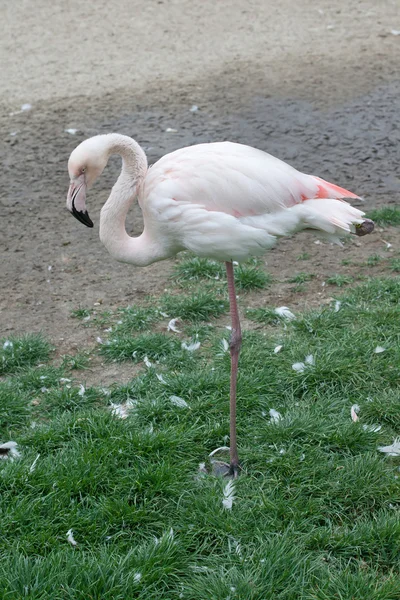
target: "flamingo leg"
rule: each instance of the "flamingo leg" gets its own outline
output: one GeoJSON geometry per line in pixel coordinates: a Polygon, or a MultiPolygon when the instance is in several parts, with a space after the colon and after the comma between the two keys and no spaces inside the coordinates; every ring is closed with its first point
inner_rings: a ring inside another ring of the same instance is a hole
{"type": "Polygon", "coordinates": [[[238,475],[240,470],[237,446],[236,425],[236,395],[237,383],[238,363],[242,337],[235,288],[233,266],[232,262],[226,262],[226,267],[230,305],[231,325],[232,326],[230,343],[231,365],[230,394],[230,462],[229,475],[235,479],[238,475]]]}

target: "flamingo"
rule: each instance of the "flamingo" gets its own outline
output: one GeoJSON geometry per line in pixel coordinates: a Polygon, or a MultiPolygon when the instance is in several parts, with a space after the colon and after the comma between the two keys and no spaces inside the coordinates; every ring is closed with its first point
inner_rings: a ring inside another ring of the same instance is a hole
{"type": "Polygon", "coordinates": [[[86,193],[103,171],[111,154],[119,154],[122,158],[121,173],[100,213],[100,240],[116,260],[141,267],[169,258],[186,249],[199,256],[225,262],[230,305],[231,325],[230,353],[231,357],[230,401],[230,460],[225,475],[236,478],[240,471],[236,433],[236,391],[239,354],[242,338],[234,281],[233,261],[244,261],[252,256],[260,255],[273,246],[278,238],[305,229],[312,229],[336,242],[345,234],[365,235],[374,229],[373,221],[363,218],[365,214],[341,199],[359,197],[345,189],[317,177],[300,172],[286,163],[258,149],[232,142],[205,143],[179,149],[164,156],[149,169],[144,151],[134,139],[124,135],[113,133],[91,137],[84,141],[71,153],[68,164],[70,183],[67,199],[67,208],[81,222],[89,227],[94,227],[86,208],[86,193]],[[129,237],[125,227],[127,212],[136,198],[143,213],[144,231],[137,237],[129,237]]]}

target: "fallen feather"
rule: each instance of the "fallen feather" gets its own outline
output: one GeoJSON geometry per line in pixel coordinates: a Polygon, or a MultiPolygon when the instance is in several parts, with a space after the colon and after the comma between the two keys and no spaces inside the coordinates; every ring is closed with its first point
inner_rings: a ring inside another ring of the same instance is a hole
{"type": "Polygon", "coordinates": [[[305,357],[305,363],[312,366],[315,364],[314,356],[311,354],[310,354],[305,357]]]}
{"type": "Polygon", "coordinates": [[[305,363],[301,362],[297,362],[297,363],[292,364],[292,369],[296,371],[301,373],[302,372],[306,369],[306,367],[305,363]]]}
{"type": "Polygon", "coordinates": [[[375,353],[377,354],[385,352],[386,349],[385,348],[381,346],[377,346],[374,350],[374,354],[375,353]]]}
{"type": "Polygon", "coordinates": [[[381,425],[374,424],[368,425],[370,424],[364,424],[363,427],[364,430],[368,432],[371,432],[376,433],[380,431],[382,427],[381,425]]]}
{"type": "Polygon", "coordinates": [[[171,128],[167,128],[165,131],[168,133],[177,133],[178,131],[177,129],[171,128]]]}
{"type": "Polygon", "coordinates": [[[137,572],[135,573],[133,578],[135,582],[139,582],[141,579],[142,578],[142,574],[139,572],[137,572]]]}
{"type": "Polygon", "coordinates": [[[117,404],[113,403],[110,404],[111,411],[113,415],[123,419],[127,418],[129,414],[129,411],[136,405],[136,401],[132,399],[128,399],[125,403],[121,404],[117,404]]]}
{"type": "Polygon", "coordinates": [[[152,366],[152,364],[146,355],[143,360],[143,361],[146,366],[146,367],[151,368],[152,366]]]}
{"type": "Polygon", "coordinates": [[[103,344],[103,341],[101,337],[96,337],[96,341],[100,344],[103,344]]]}
{"type": "Polygon", "coordinates": [[[17,135],[19,132],[19,130],[15,130],[17,131],[10,132],[9,135],[13,137],[17,135]]]}
{"type": "MultiPolygon", "coordinates": [[[[233,551],[240,556],[241,556],[242,552],[241,551],[241,547],[240,542],[233,538],[229,539],[228,537],[228,548],[230,553],[233,551]]],[[[231,590],[233,591],[232,587],[231,590]]]]}
{"type": "Polygon", "coordinates": [[[174,318],[169,321],[167,328],[168,331],[172,331],[176,333],[180,333],[180,331],[176,326],[177,321],[179,320],[178,318],[174,318]]]}
{"type": "Polygon", "coordinates": [[[6,340],[3,345],[3,349],[5,350],[9,348],[13,348],[13,342],[9,341],[11,340],[6,340]]]}
{"type": "Polygon", "coordinates": [[[78,394],[79,395],[82,397],[85,395],[85,387],[81,384],[80,383],[80,388],[78,394]]]}
{"type": "Polygon", "coordinates": [[[68,128],[64,130],[65,132],[70,134],[71,135],[75,135],[78,131],[78,129],[70,128],[68,128]]]}
{"type": "Polygon", "coordinates": [[[234,493],[235,489],[234,482],[233,480],[230,480],[225,486],[223,490],[223,498],[222,503],[224,508],[231,511],[233,503],[235,499],[234,493]]]}
{"type": "Polygon", "coordinates": [[[196,105],[192,105],[190,109],[189,108],[190,112],[197,112],[199,109],[200,108],[196,105]]]}
{"type": "Polygon", "coordinates": [[[164,378],[162,374],[156,374],[157,379],[161,382],[161,383],[166,385],[167,383],[164,378]]]}
{"type": "Polygon", "coordinates": [[[296,316],[292,313],[288,307],[284,306],[275,309],[275,313],[279,316],[288,320],[292,320],[296,319],[296,316]]]}
{"type": "Polygon", "coordinates": [[[282,350],[283,346],[284,345],[279,345],[274,348],[274,353],[276,354],[280,352],[282,350]]]}
{"type": "Polygon", "coordinates": [[[35,470],[36,466],[36,464],[40,456],[40,454],[38,454],[35,459],[31,466],[30,467],[29,472],[31,473],[35,470]]]}
{"type": "Polygon", "coordinates": [[[189,408],[189,406],[187,402],[183,399],[177,396],[173,396],[175,395],[169,397],[171,403],[181,408],[189,408]]]}
{"type": "Polygon", "coordinates": [[[201,463],[199,463],[198,470],[198,472],[202,474],[206,474],[208,473],[206,467],[205,463],[203,462],[201,463]]]}
{"type": "Polygon", "coordinates": [[[392,29],[390,33],[395,36],[399,36],[400,34],[400,30],[392,29]]]}
{"type": "Polygon", "coordinates": [[[32,109],[32,105],[28,103],[26,103],[21,106],[21,111],[28,111],[32,109]]]}
{"type": "Polygon", "coordinates": [[[47,393],[48,392],[48,388],[44,387],[42,387],[40,391],[43,393],[47,393]]]}
{"type": "Polygon", "coordinates": [[[224,337],[221,341],[222,348],[224,352],[227,352],[229,349],[229,343],[224,337]]]}
{"type": "Polygon", "coordinates": [[[159,313],[162,317],[167,318],[170,316],[166,313],[161,311],[159,311],[159,313]]]}
{"type": "Polygon", "coordinates": [[[274,409],[270,409],[269,414],[271,418],[271,423],[277,424],[282,418],[282,416],[279,412],[274,409]]]}
{"type": "Polygon", "coordinates": [[[0,445],[0,459],[2,460],[6,460],[8,459],[12,461],[17,458],[21,457],[21,453],[17,450],[17,446],[18,444],[14,441],[10,441],[0,445]]]}
{"type": "Polygon", "coordinates": [[[360,410],[360,409],[359,405],[355,404],[351,406],[351,417],[353,422],[357,422],[359,420],[358,413],[360,410]]]}
{"type": "Polygon", "coordinates": [[[67,533],[67,540],[73,547],[77,546],[77,543],[73,536],[73,532],[71,528],[67,533]]]}
{"type": "Polygon", "coordinates": [[[378,447],[378,450],[388,455],[389,456],[400,456],[400,438],[395,438],[392,445],[385,446],[381,447],[378,447]]]}
{"type": "Polygon", "coordinates": [[[230,448],[226,446],[222,446],[217,448],[210,453],[209,452],[209,457],[212,458],[216,453],[221,452],[229,452],[230,450],[230,448]]]}
{"type": "Polygon", "coordinates": [[[181,347],[186,350],[190,352],[192,352],[196,350],[200,347],[201,344],[198,340],[197,342],[193,342],[189,344],[185,343],[187,342],[182,342],[181,347]]]}
{"type": "Polygon", "coordinates": [[[336,313],[340,310],[341,304],[340,300],[335,302],[334,312],[336,313]]]}

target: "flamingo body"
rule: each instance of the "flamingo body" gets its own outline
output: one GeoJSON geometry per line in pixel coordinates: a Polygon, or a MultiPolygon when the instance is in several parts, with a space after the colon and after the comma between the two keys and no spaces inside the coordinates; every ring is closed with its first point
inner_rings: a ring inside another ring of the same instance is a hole
{"type": "Polygon", "coordinates": [[[244,145],[228,142],[195,145],[180,149],[163,157],[148,170],[139,193],[139,201],[146,225],[158,239],[167,237],[169,241],[174,240],[176,248],[189,250],[200,256],[224,261],[231,260],[243,261],[254,255],[262,254],[275,243],[276,237],[287,235],[303,228],[319,229],[334,239],[343,234],[350,232],[352,224],[361,223],[363,213],[338,199],[343,197],[356,198],[354,194],[320,179],[300,172],[282,161],[264,152],[244,145]]]}

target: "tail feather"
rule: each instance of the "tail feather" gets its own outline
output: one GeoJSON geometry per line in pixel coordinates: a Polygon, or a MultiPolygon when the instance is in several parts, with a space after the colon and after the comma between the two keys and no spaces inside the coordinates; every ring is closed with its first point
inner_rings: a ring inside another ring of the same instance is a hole
{"type": "Polygon", "coordinates": [[[347,233],[355,233],[357,225],[364,223],[364,213],[346,202],[331,198],[327,198],[322,203],[318,199],[308,200],[302,203],[305,212],[303,214],[303,222],[306,228],[310,228],[319,230],[335,238],[342,236],[347,233]]]}
{"type": "Polygon", "coordinates": [[[318,186],[318,190],[317,194],[314,198],[325,199],[334,199],[349,198],[360,199],[360,197],[353,193],[349,191],[334,184],[328,182],[314,175],[312,179],[316,180],[318,186]]]}

